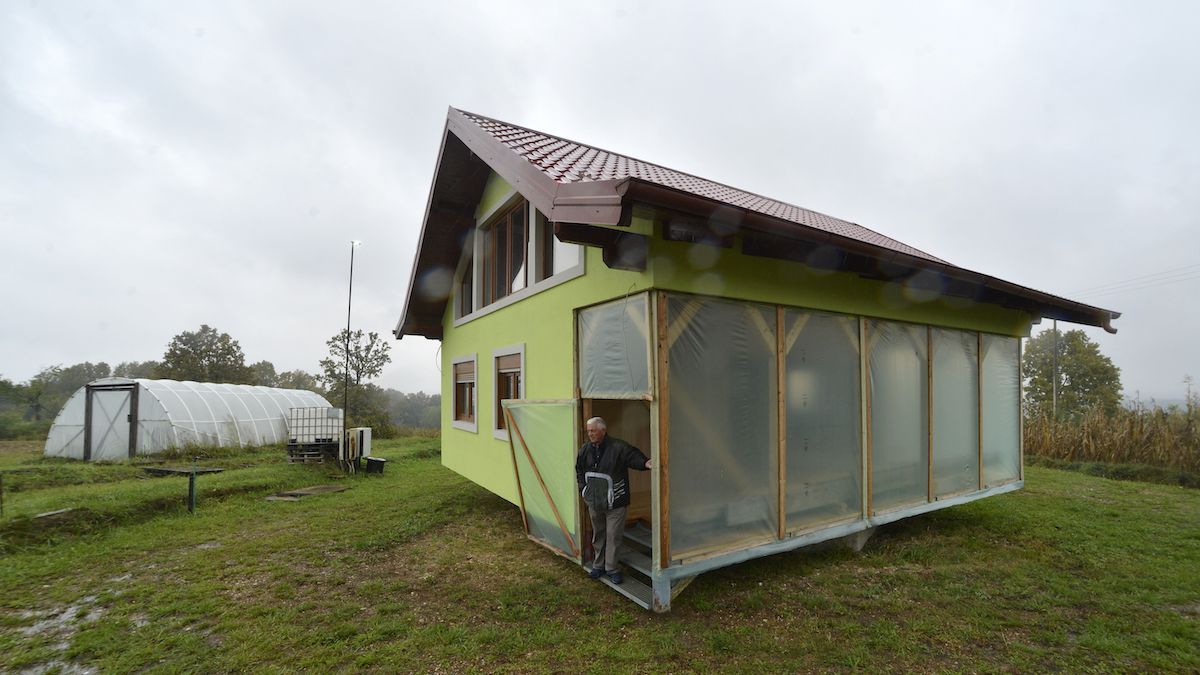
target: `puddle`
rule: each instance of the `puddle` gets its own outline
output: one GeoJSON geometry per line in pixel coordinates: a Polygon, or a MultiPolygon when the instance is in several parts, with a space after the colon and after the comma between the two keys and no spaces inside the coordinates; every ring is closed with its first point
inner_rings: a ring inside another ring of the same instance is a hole
{"type": "Polygon", "coordinates": [[[51,672],[58,673],[62,675],[94,675],[99,672],[96,669],[84,667],[77,664],[59,660],[55,660],[18,671],[22,675],[43,675],[51,672]]]}
{"type": "Polygon", "coordinates": [[[100,618],[105,613],[103,608],[93,606],[97,599],[96,596],[89,595],[59,611],[29,612],[25,618],[33,618],[40,614],[43,618],[29,626],[18,628],[19,632],[27,636],[42,635],[60,635],[69,642],[69,638],[73,635],[76,630],[74,623],[90,623],[100,618]]]}

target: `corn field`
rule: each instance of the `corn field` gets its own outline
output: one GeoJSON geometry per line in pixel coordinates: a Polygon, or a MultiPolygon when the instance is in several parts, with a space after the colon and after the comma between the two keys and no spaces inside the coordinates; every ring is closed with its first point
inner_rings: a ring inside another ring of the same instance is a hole
{"type": "Polygon", "coordinates": [[[1024,430],[1024,453],[1069,461],[1154,465],[1200,473],[1200,438],[1196,418],[1199,412],[1193,404],[1187,410],[1152,408],[1137,405],[1130,409],[1122,409],[1109,417],[1097,410],[1089,412],[1077,421],[1055,421],[1043,416],[1026,418],[1024,430]]]}

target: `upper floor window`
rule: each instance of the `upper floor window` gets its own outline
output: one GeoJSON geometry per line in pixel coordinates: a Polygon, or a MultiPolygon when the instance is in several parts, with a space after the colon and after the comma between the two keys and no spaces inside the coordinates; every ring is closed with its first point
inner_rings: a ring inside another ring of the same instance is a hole
{"type": "Polygon", "coordinates": [[[521,199],[517,204],[500,213],[482,229],[482,273],[483,288],[481,305],[485,306],[527,286],[528,282],[528,273],[526,261],[529,241],[528,232],[527,203],[521,199]]]}
{"type": "Polygon", "coordinates": [[[539,260],[537,279],[539,281],[572,268],[579,264],[581,247],[575,244],[564,243],[555,237],[553,224],[547,221],[544,215],[535,211],[536,219],[539,260]]]}
{"type": "Polygon", "coordinates": [[[524,199],[515,194],[505,204],[489,215],[483,216],[478,227],[467,240],[467,245],[455,276],[453,307],[454,320],[461,320],[478,312],[527,295],[579,276],[583,271],[583,247],[559,241],[554,235],[554,225],[524,199]]]}

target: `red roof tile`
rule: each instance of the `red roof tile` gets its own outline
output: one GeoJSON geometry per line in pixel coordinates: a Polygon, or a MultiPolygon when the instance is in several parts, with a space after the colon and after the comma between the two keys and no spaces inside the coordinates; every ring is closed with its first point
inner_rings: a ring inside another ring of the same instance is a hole
{"type": "Polygon", "coordinates": [[[634,178],[759,213],[921,258],[942,263],[946,261],[860,225],[658,165],[464,111],[460,111],[470,121],[538,169],[552,180],[561,184],[634,178]]]}

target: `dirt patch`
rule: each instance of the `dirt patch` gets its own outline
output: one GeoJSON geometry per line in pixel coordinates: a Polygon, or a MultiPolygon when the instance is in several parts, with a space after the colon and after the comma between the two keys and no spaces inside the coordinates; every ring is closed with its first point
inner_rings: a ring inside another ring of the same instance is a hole
{"type": "Polygon", "coordinates": [[[1186,605],[1171,606],[1171,609],[1182,616],[1189,619],[1196,620],[1200,620],[1200,602],[1186,605]]]}

